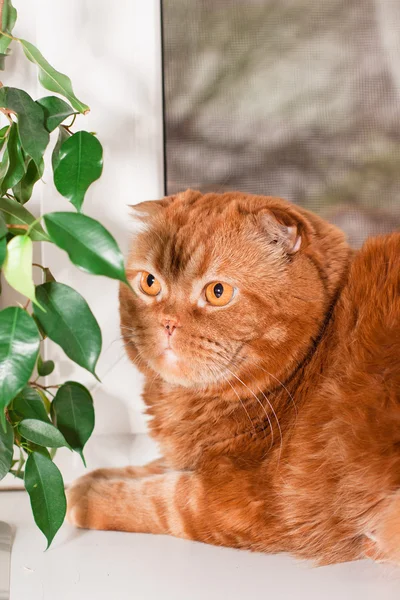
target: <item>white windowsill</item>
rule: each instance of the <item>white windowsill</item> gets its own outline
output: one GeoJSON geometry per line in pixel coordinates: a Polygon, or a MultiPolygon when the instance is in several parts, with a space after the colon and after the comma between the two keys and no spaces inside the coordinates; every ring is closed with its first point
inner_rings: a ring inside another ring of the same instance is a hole
{"type": "MultiPolygon", "coordinates": [[[[45,553],[45,539],[34,524],[27,494],[21,491],[1,491],[0,496],[0,518],[12,525],[15,534],[11,570],[11,600],[108,600],[112,597],[116,600],[220,600],[226,598],[233,600],[276,597],[280,599],[292,598],[312,600],[398,600],[400,592],[400,571],[392,567],[378,565],[365,561],[313,569],[306,563],[300,563],[285,555],[271,556],[210,546],[167,537],[113,532],[79,531],[65,524],[55,539],[51,548],[45,553]]],[[[86,452],[89,467],[145,463],[156,455],[154,444],[144,435],[131,436],[94,436],[86,452]]],[[[67,481],[83,472],[79,462],[66,473],[65,467],[72,457],[68,454],[63,469],[67,481]]]]}

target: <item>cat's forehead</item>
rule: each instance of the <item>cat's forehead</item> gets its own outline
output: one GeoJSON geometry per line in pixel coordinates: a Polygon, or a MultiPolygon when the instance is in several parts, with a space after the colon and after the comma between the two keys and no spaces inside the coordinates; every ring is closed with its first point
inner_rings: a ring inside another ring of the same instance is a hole
{"type": "Polygon", "coordinates": [[[191,279],[195,277],[200,277],[212,270],[217,271],[223,262],[226,268],[230,262],[230,253],[224,252],[224,247],[222,243],[222,237],[215,226],[207,235],[200,231],[196,231],[196,226],[189,223],[176,228],[169,222],[168,226],[154,227],[143,233],[134,253],[134,257],[139,263],[144,261],[157,273],[169,279],[191,279]]]}
{"type": "Polygon", "coordinates": [[[157,201],[144,202],[134,208],[135,217],[138,221],[139,227],[133,242],[128,268],[153,272],[169,282],[188,282],[212,274],[242,281],[249,276],[261,279],[269,278],[271,274],[284,271],[287,260],[286,252],[295,252],[300,245],[296,227],[285,225],[289,203],[278,198],[255,196],[235,192],[222,194],[201,194],[188,189],[186,192],[157,201]]]}
{"type": "Polygon", "coordinates": [[[139,235],[133,246],[129,267],[138,270],[142,269],[160,276],[171,284],[175,283],[191,285],[195,282],[210,279],[222,278],[226,281],[234,281],[250,275],[265,273],[274,269],[275,258],[267,251],[267,245],[260,234],[252,230],[239,220],[233,222],[218,218],[205,218],[201,223],[192,220],[189,214],[187,218],[180,218],[176,221],[165,219],[165,221],[160,220],[139,235]]]}

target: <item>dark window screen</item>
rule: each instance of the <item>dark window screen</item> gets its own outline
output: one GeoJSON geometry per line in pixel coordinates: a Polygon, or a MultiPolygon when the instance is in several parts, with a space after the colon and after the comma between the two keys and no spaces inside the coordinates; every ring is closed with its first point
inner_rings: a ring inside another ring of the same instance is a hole
{"type": "Polygon", "coordinates": [[[344,229],[353,245],[359,245],[366,236],[392,231],[400,225],[400,1],[390,0],[162,0],[167,194],[191,187],[203,191],[238,190],[267,195],[278,195],[315,211],[344,229]]]}

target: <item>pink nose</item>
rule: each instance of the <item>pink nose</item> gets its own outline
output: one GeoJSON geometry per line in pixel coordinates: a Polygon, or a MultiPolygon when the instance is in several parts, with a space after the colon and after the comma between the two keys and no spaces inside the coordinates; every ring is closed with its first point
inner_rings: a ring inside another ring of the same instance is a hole
{"type": "Polygon", "coordinates": [[[162,324],[164,328],[165,332],[170,337],[178,326],[178,322],[177,319],[171,318],[166,318],[162,320],[162,324]]]}

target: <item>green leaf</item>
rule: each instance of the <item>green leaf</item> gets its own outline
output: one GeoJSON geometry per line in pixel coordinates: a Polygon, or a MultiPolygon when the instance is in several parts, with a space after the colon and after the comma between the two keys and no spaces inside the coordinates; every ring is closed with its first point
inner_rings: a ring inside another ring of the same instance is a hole
{"type": "Polygon", "coordinates": [[[26,386],[14,399],[12,405],[13,411],[16,412],[21,419],[37,419],[46,422],[50,422],[44,403],[39,393],[34,389],[28,386],[26,386]]]}
{"type": "Polygon", "coordinates": [[[94,428],[95,417],[94,416],[93,401],[89,392],[85,387],[78,383],[70,381],[60,387],[52,403],[52,412],[55,417],[57,427],[62,433],[72,449],[80,454],[84,462],[83,449],[86,443],[90,437],[94,428]]]}
{"type": "Polygon", "coordinates": [[[30,497],[31,505],[35,521],[40,530],[45,534],[49,547],[55,535],[61,526],[64,520],[66,512],[66,500],[63,480],[60,472],[51,459],[36,452],[32,452],[28,458],[25,468],[25,477],[24,479],[25,487],[30,497]]]}
{"type": "Polygon", "coordinates": [[[6,237],[8,233],[8,230],[6,222],[3,216],[0,211],[0,239],[2,239],[6,237]]]}
{"type": "MultiPolygon", "coordinates": [[[[7,224],[11,224],[16,226],[15,231],[13,228],[13,233],[21,233],[26,234],[26,229],[22,228],[18,230],[18,225],[22,225],[23,227],[30,226],[36,219],[27,209],[14,199],[4,197],[0,199],[0,211],[3,215],[7,224]]],[[[39,223],[35,223],[30,232],[29,237],[34,241],[50,241],[50,239],[45,232],[39,223]]]]}
{"type": "Polygon", "coordinates": [[[31,317],[22,309],[18,307],[10,307],[0,311],[0,421],[5,424],[4,409],[9,403],[26,385],[36,363],[40,342],[40,336],[36,325],[31,317]]]}
{"type": "Polygon", "coordinates": [[[17,199],[23,204],[27,202],[31,198],[34,186],[37,181],[42,177],[44,170],[44,162],[42,158],[38,168],[36,164],[32,159],[28,159],[26,163],[26,172],[22,179],[13,187],[13,192],[17,199]]]}
{"type": "Polygon", "coordinates": [[[47,336],[61,347],[69,358],[96,376],[95,371],[96,364],[101,351],[102,340],[99,326],[87,303],[81,295],[67,285],[56,282],[49,282],[36,287],[36,298],[45,309],[46,313],[39,310],[34,305],[33,310],[36,317],[40,323],[47,336]]]}
{"type": "Polygon", "coordinates": [[[98,275],[102,275],[126,282],[126,277],[123,256],[115,240],[107,230],[97,221],[83,214],[67,212],[57,212],[44,215],[44,219],[47,231],[52,241],[59,247],[67,252],[71,261],[86,272],[98,275]]]}
{"type": "MultiPolygon", "coordinates": [[[[11,127],[10,125],[7,125],[0,129],[0,150],[2,149],[6,140],[8,136],[8,132],[11,127]]],[[[1,35],[0,38],[1,40],[1,35]]]]}
{"type": "Polygon", "coordinates": [[[60,159],[60,151],[61,147],[65,140],[66,140],[71,136],[69,132],[63,126],[59,126],[59,131],[58,138],[53,150],[52,155],[52,164],[53,172],[55,171],[59,163],[60,159]]]}
{"type": "MultiPolygon", "coordinates": [[[[5,0],[3,6],[1,27],[2,31],[11,34],[17,18],[17,13],[16,9],[12,6],[11,0],[5,0]]],[[[0,54],[5,54],[7,49],[12,41],[11,38],[7,37],[3,35],[0,35],[0,54]]]]}
{"type": "Polygon", "coordinates": [[[0,106],[11,110],[17,114],[18,120],[20,140],[22,147],[26,154],[31,157],[39,168],[42,157],[49,141],[49,134],[44,125],[44,116],[42,108],[24,91],[17,88],[4,87],[0,89],[0,106]]]}
{"type": "Polygon", "coordinates": [[[28,418],[20,422],[17,429],[23,437],[32,442],[41,446],[54,448],[65,447],[69,447],[63,435],[55,426],[48,422],[34,418],[28,418]]]}
{"type": "Polygon", "coordinates": [[[9,157],[7,145],[4,150],[2,158],[0,164],[0,182],[2,182],[5,177],[9,167],[9,157]]]}
{"type": "Polygon", "coordinates": [[[51,403],[46,395],[42,389],[38,389],[36,390],[42,399],[43,403],[44,403],[47,413],[50,413],[51,407],[51,403]]]}
{"type": "Polygon", "coordinates": [[[73,135],[63,143],[60,150],[59,161],[54,173],[54,182],[58,191],[65,197],[80,211],[84,198],[86,192],[90,185],[101,176],[103,163],[102,146],[95,136],[85,131],[79,131],[73,135]]]}
{"type": "Polygon", "coordinates": [[[47,337],[43,329],[42,328],[40,323],[34,314],[31,315],[35,323],[41,336],[42,340],[46,339],[47,337]]]}
{"type": "MultiPolygon", "coordinates": [[[[47,448],[44,447],[29,441],[26,441],[27,444],[30,450],[34,452],[37,452],[49,458],[51,458],[50,452],[49,452],[47,448]]],[[[56,449],[52,449],[52,451],[56,452],[56,449]]]]}
{"type": "Polygon", "coordinates": [[[39,356],[37,368],[39,376],[44,377],[45,377],[51,374],[54,370],[55,366],[54,361],[51,360],[43,361],[40,355],[39,356]]]}
{"type": "Polygon", "coordinates": [[[7,242],[6,238],[2,238],[1,240],[0,238],[0,270],[6,258],[7,254],[7,242]]]}
{"type": "Polygon", "coordinates": [[[71,106],[61,99],[55,96],[48,96],[35,101],[42,107],[45,117],[45,125],[48,131],[51,132],[55,129],[69,116],[75,114],[74,110],[71,106]]]}
{"type": "Polygon", "coordinates": [[[19,135],[17,123],[13,123],[10,129],[7,142],[8,160],[8,169],[1,183],[1,192],[3,193],[12,188],[22,179],[25,174],[26,168],[19,135]]]}
{"type": "Polygon", "coordinates": [[[79,113],[85,114],[90,110],[88,106],[79,101],[73,92],[72,85],[70,78],[54,69],[46,60],[36,47],[32,44],[20,38],[20,42],[23,48],[25,54],[30,61],[37,65],[39,69],[39,80],[43,87],[50,91],[58,93],[66,98],[79,113]]]}
{"type": "Polygon", "coordinates": [[[3,273],[6,280],[11,287],[31,300],[32,302],[37,303],[35,295],[35,288],[32,274],[33,242],[29,237],[17,235],[11,239],[7,245],[7,256],[3,268],[3,273]]]}
{"type": "Polygon", "coordinates": [[[8,232],[8,230],[6,222],[4,218],[0,212],[0,239],[1,239],[7,236],[8,232]]]}
{"type": "Polygon", "coordinates": [[[13,453],[14,435],[13,428],[7,420],[6,425],[5,431],[0,426],[0,480],[4,478],[9,471],[12,465],[13,453]]]}

